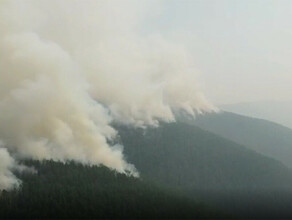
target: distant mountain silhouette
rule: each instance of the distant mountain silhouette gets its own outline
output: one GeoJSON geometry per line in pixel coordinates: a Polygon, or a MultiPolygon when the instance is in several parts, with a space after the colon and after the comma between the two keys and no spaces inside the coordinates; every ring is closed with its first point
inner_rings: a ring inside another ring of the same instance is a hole
{"type": "Polygon", "coordinates": [[[272,122],[264,120],[252,118],[231,113],[225,112],[215,114],[208,114],[200,116],[191,123],[193,123],[201,128],[209,131],[238,143],[244,145],[249,148],[269,157],[274,158],[284,163],[288,167],[292,168],[292,129],[288,128],[272,122]]]}
{"type": "Polygon", "coordinates": [[[263,101],[261,102],[254,102],[240,103],[220,106],[221,109],[226,111],[235,113],[251,117],[268,120],[271,121],[281,124],[292,129],[292,101],[280,102],[282,101],[263,101]]]}

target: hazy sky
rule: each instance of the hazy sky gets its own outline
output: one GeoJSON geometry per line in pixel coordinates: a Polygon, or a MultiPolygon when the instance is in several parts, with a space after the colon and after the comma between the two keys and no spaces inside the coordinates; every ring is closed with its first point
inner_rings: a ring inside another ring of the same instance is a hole
{"type": "Polygon", "coordinates": [[[208,97],[216,104],[231,103],[264,100],[292,100],[292,90],[292,64],[291,60],[292,54],[292,0],[166,0],[161,2],[161,9],[155,17],[149,18],[142,31],[159,33],[166,37],[186,45],[194,55],[194,62],[200,73],[203,88],[208,97]]]}

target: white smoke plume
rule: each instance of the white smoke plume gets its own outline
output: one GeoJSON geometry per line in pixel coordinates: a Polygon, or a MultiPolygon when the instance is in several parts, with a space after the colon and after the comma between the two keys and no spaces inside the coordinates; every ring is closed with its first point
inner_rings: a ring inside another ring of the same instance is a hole
{"type": "Polygon", "coordinates": [[[146,14],[144,8],[153,8],[156,1],[143,2],[139,1],[83,0],[10,0],[0,2],[0,138],[5,144],[0,153],[10,159],[6,164],[0,164],[0,188],[6,188],[19,182],[10,171],[14,160],[9,156],[8,151],[18,158],[49,159],[60,161],[74,160],[86,164],[102,164],[112,169],[133,175],[138,175],[134,167],[125,161],[121,146],[110,146],[107,141],[115,138],[116,132],[110,125],[114,121],[135,126],[157,126],[160,121],[175,121],[174,110],[183,110],[193,115],[206,111],[216,110],[205,98],[198,88],[191,56],[182,46],[173,44],[154,34],[138,34],[146,14]]]}
{"type": "Polygon", "coordinates": [[[12,171],[14,169],[18,166],[17,165],[15,161],[9,154],[6,148],[0,148],[0,191],[3,190],[9,190],[15,187],[18,187],[21,181],[15,177],[15,176],[12,171]]]}

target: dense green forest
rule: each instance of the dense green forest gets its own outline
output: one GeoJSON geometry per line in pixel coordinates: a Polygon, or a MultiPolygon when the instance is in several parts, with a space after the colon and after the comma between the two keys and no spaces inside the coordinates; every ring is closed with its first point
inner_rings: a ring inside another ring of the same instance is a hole
{"type": "Polygon", "coordinates": [[[194,120],[188,120],[188,122],[191,122],[199,127],[221,136],[234,141],[260,153],[269,157],[274,158],[284,163],[288,167],[292,168],[292,130],[288,128],[272,122],[264,120],[252,118],[247,117],[227,112],[223,112],[219,114],[210,114],[202,115],[198,117],[194,120]]]}
{"type": "Polygon", "coordinates": [[[8,192],[2,192],[0,198],[0,218],[135,218],[218,218],[222,217],[257,218],[292,218],[292,171],[276,160],[265,156],[234,142],[204,130],[196,126],[180,122],[167,124],[161,123],[160,127],[146,129],[115,125],[120,135],[115,142],[122,143],[127,160],[135,165],[140,173],[140,178],[135,178],[120,174],[103,167],[85,166],[71,162],[66,164],[49,161],[40,162],[32,161],[24,161],[26,165],[33,167],[37,170],[38,174],[16,173],[23,183],[19,189],[8,192]]]}
{"type": "Polygon", "coordinates": [[[58,163],[51,161],[38,162],[34,161],[26,161],[26,164],[35,167],[38,171],[37,175],[28,173],[18,174],[23,181],[21,188],[10,192],[2,192],[0,198],[0,218],[18,219],[29,218],[67,218],[71,219],[82,218],[116,218],[120,219],[125,218],[181,218],[216,218],[221,216],[220,212],[215,212],[211,209],[201,204],[174,191],[164,189],[160,186],[148,183],[139,179],[116,173],[104,167],[89,166],[85,166],[71,162],[67,164],[58,163]]]}
{"type": "Polygon", "coordinates": [[[183,123],[169,123],[163,124],[158,128],[140,129],[134,129],[130,127],[119,127],[120,141],[125,147],[125,152],[130,162],[134,164],[141,173],[143,177],[165,184],[192,189],[220,190],[229,189],[282,189],[291,188],[292,178],[292,171],[279,162],[273,159],[264,156],[236,143],[220,137],[194,126],[183,123]]]}
{"type": "Polygon", "coordinates": [[[292,172],[280,162],[264,156],[236,143],[203,130],[195,126],[182,123],[172,123],[168,124],[161,124],[159,128],[139,129],[135,129],[128,127],[118,127],[121,141],[125,147],[125,154],[128,155],[128,160],[134,164],[140,170],[142,178],[177,188],[184,192],[191,197],[201,200],[241,217],[262,217],[260,218],[274,217],[278,218],[281,214],[285,217],[292,217],[292,195],[292,172]]]}

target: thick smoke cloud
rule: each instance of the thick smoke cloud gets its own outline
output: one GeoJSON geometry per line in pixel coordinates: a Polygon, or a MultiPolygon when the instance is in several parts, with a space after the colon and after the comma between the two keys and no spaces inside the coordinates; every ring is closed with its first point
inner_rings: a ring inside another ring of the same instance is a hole
{"type": "Polygon", "coordinates": [[[20,183],[20,180],[17,179],[12,172],[13,169],[17,167],[15,160],[10,156],[6,148],[0,148],[0,190],[9,190],[15,187],[18,187],[20,183]]]}
{"type": "Polygon", "coordinates": [[[29,0],[21,1],[14,0],[1,2],[0,9],[0,139],[4,144],[0,156],[7,158],[6,162],[0,165],[0,188],[8,188],[19,183],[11,172],[14,161],[8,152],[12,153],[16,159],[31,158],[39,160],[48,159],[63,161],[73,160],[86,164],[102,164],[112,169],[133,175],[138,175],[134,167],[125,161],[121,146],[110,146],[107,141],[115,138],[116,132],[111,125],[112,121],[137,126],[158,126],[159,121],[175,121],[174,111],[183,110],[193,115],[202,112],[215,110],[198,88],[191,56],[183,47],[167,41],[158,35],[140,35],[139,30],[146,14],[144,8],[156,2],[149,1],[142,5],[140,1],[54,0],[29,0]]]}

